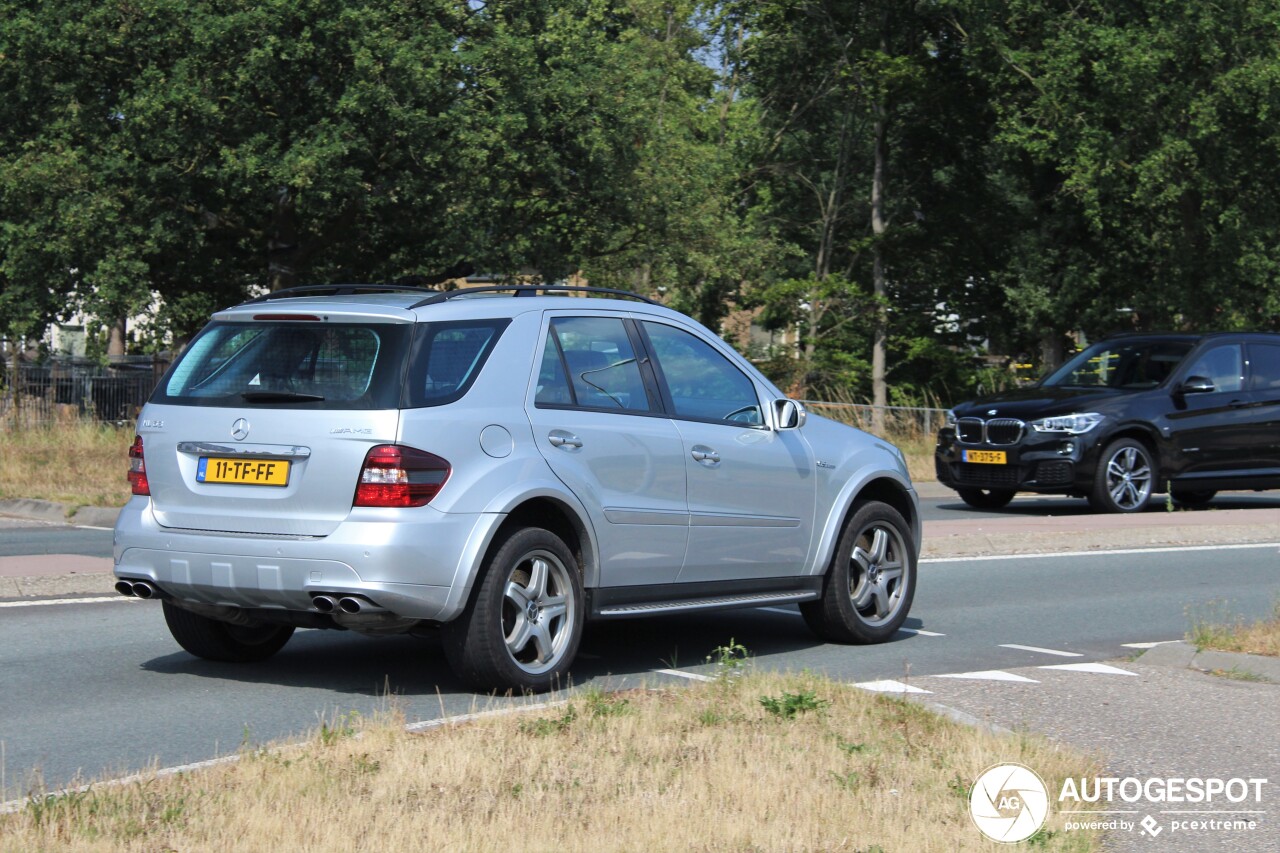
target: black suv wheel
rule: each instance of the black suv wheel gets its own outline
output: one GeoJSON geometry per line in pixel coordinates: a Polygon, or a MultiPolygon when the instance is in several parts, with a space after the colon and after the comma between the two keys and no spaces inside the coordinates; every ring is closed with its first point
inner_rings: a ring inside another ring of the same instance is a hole
{"type": "Polygon", "coordinates": [[[1155,468],[1150,452],[1144,444],[1136,439],[1123,438],[1110,443],[1100,455],[1092,492],[1089,497],[1091,505],[1100,512],[1130,513],[1142,511],[1148,504],[1155,479],[1155,468]]]}

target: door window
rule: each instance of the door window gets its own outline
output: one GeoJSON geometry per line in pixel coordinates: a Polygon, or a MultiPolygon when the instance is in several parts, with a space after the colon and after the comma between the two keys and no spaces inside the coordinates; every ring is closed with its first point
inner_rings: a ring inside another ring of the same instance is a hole
{"type": "Polygon", "coordinates": [[[1212,347],[1197,357],[1186,372],[1185,377],[1197,376],[1209,379],[1215,387],[1214,391],[1240,391],[1243,385],[1243,362],[1240,344],[1226,344],[1212,347]]]}
{"type": "Polygon", "coordinates": [[[1280,345],[1250,343],[1249,348],[1249,358],[1251,378],[1251,390],[1280,390],[1280,345]]]}
{"type": "Polygon", "coordinates": [[[585,408],[648,412],[651,406],[627,328],[622,319],[581,317],[556,319],[552,322],[544,348],[534,403],[544,406],[564,405],[585,408]]]}
{"type": "Polygon", "coordinates": [[[699,420],[718,421],[754,426],[763,425],[763,418],[754,385],[746,375],[711,345],[691,333],[665,324],[645,322],[644,327],[650,341],[677,416],[699,420]]]}

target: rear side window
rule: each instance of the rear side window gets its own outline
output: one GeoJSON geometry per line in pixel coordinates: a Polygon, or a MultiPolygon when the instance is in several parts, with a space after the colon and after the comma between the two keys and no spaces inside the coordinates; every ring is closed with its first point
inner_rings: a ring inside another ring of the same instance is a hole
{"type": "Polygon", "coordinates": [[[358,409],[397,408],[401,370],[410,327],[402,324],[355,324],[296,322],[213,323],[207,326],[172,367],[152,398],[157,402],[202,406],[289,407],[307,409],[358,409]]]}
{"type": "Polygon", "coordinates": [[[649,412],[652,408],[626,324],[620,319],[596,317],[557,318],[552,323],[544,346],[535,401],[540,406],[560,405],[594,409],[649,412]]]}
{"type": "Polygon", "coordinates": [[[472,385],[507,325],[509,320],[476,320],[426,324],[419,326],[414,347],[413,366],[408,382],[408,407],[421,407],[443,405],[460,399],[472,385]]]}
{"type": "Polygon", "coordinates": [[[1280,345],[1250,343],[1249,348],[1249,359],[1252,378],[1251,390],[1259,390],[1280,391],[1280,345]]]}

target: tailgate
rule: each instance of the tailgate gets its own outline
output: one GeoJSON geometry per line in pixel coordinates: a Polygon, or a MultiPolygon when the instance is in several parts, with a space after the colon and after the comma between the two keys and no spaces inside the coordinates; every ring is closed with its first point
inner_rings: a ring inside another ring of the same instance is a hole
{"type": "Polygon", "coordinates": [[[142,439],[154,515],[161,526],[180,529],[251,534],[318,536],[328,535],[349,515],[362,464],[370,447],[396,441],[399,410],[295,411],[287,409],[190,407],[149,404],[140,415],[138,432],[142,439]]]}

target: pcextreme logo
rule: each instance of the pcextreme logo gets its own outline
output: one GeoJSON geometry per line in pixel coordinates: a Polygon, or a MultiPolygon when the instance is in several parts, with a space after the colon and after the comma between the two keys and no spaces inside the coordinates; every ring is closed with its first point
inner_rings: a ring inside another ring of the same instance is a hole
{"type": "Polygon", "coordinates": [[[969,809],[975,826],[987,837],[998,842],[1015,843],[1031,837],[1044,825],[1049,813],[1049,799],[1045,783],[1034,771],[1020,764],[1000,764],[987,769],[977,778],[970,792],[969,809]]]}

